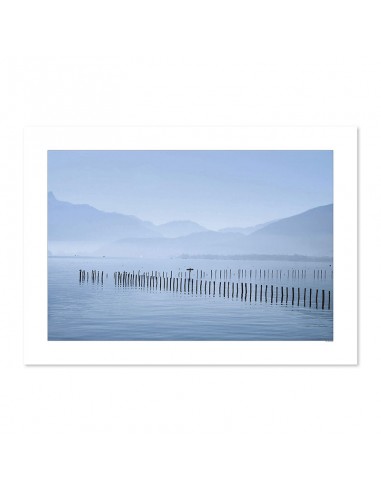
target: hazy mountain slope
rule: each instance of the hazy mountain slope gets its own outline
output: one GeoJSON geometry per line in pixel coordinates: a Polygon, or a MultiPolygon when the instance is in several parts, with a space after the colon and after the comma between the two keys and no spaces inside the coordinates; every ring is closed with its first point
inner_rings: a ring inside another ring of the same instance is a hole
{"type": "Polygon", "coordinates": [[[221,229],[217,232],[227,233],[231,233],[231,232],[235,233],[239,233],[247,235],[251,234],[256,231],[259,230],[272,223],[276,221],[274,220],[268,222],[249,227],[229,227],[221,229]]]}
{"type": "Polygon", "coordinates": [[[333,256],[333,209],[332,205],[315,208],[294,216],[274,222],[247,236],[239,233],[215,232],[209,231],[192,234],[184,237],[174,238],[140,239],[126,238],[105,246],[97,250],[96,254],[116,256],[147,257],[163,257],[178,256],[184,254],[194,255],[201,254],[228,255],[241,254],[267,254],[321,256],[333,256]]]}
{"type": "Polygon", "coordinates": [[[315,208],[294,216],[258,226],[260,228],[248,235],[248,228],[229,228],[219,232],[209,231],[193,221],[175,221],[157,226],[133,216],[104,212],[87,205],[77,205],[57,200],[51,192],[48,196],[48,241],[49,249],[53,255],[62,254],[70,254],[142,257],[150,257],[155,258],[177,256],[184,254],[195,255],[209,254],[218,255],[263,254],[322,256],[333,256],[333,206],[329,205],[315,208]]]}
{"type": "Polygon", "coordinates": [[[160,237],[161,234],[154,225],[149,222],[145,222],[134,216],[128,216],[116,213],[110,213],[101,211],[88,205],[78,205],[57,200],[51,191],[48,196],[48,237],[49,241],[98,241],[107,242],[122,238],[131,237],[160,237]]]}
{"type": "Polygon", "coordinates": [[[266,225],[259,231],[254,234],[257,237],[263,234],[279,234],[291,236],[295,234],[299,235],[311,233],[314,234],[333,234],[333,204],[312,208],[304,212],[287,218],[281,219],[266,225]]]}
{"type": "Polygon", "coordinates": [[[312,209],[300,214],[274,222],[246,237],[245,252],[275,254],[299,254],[315,256],[331,256],[333,253],[333,204],[312,209]]]}
{"type": "Polygon", "coordinates": [[[157,227],[164,237],[171,238],[179,237],[187,235],[204,231],[208,230],[195,222],[187,220],[183,221],[174,221],[159,225],[157,227]]]}

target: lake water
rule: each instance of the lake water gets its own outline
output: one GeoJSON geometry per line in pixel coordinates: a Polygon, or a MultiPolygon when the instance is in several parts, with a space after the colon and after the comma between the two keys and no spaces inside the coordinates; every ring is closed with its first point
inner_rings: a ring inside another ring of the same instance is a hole
{"type": "Polygon", "coordinates": [[[187,259],[149,260],[114,258],[76,258],[48,257],[48,340],[55,340],[218,340],[266,340],[270,341],[299,340],[333,340],[333,292],[332,265],[324,262],[260,261],[246,260],[197,260],[187,259]],[[184,278],[188,267],[193,268],[192,277],[195,281],[203,270],[204,281],[214,280],[217,284],[216,294],[203,293],[171,291],[138,287],[115,285],[114,271],[172,273],[174,278],[184,278]],[[237,282],[252,283],[252,300],[240,296],[220,296],[218,290],[221,269],[221,281],[237,282]],[[79,269],[90,271],[95,270],[104,272],[104,283],[88,281],[79,282],[79,269]],[[280,302],[280,287],[289,288],[288,302],[280,302]],[[321,309],[321,289],[325,289],[325,309],[321,309]],[[295,287],[295,302],[291,304],[291,287],[295,287]],[[319,289],[318,309],[315,304],[315,289],[319,289]],[[306,307],[303,300],[304,288],[308,289],[306,307]],[[299,307],[296,296],[298,286],[301,293],[299,307]],[[312,307],[309,307],[309,289],[312,289],[312,307]],[[330,309],[327,309],[328,290],[331,294],[330,309]],[[255,284],[258,290],[257,301],[253,300],[255,284]],[[263,288],[262,302],[258,297],[261,284],[263,288]],[[271,284],[274,294],[272,303],[270,296],[271,284]],[[264,294],[266,284],[268,288],[266,301],[264,294]],[[278,285],[278,300],[274,298],[278,285]],[[245,271],[238,277],[238,269],[245,271]],[[225,280],[223,270],[228,270],[225,280]]]}

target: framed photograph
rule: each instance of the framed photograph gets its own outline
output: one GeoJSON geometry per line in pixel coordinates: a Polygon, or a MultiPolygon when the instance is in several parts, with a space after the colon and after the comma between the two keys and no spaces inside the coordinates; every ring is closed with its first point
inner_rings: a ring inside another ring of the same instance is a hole
{"type": "Polygon", "coordinates": [[[57,127],[24,129],[24,364],[172,364],[176,365],[357,364],[357,129],[349,127],[290,128],[268,127],[57,127]]]}

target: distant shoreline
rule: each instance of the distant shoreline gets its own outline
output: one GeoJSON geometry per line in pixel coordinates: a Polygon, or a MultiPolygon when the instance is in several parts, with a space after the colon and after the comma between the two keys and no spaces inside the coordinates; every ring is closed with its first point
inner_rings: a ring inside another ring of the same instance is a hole
{"type": "Polygon", "coordinates": [[[61,258],[107,259],[124,259],[140,261],[143,260],[184,260],[213,260],[252,261],[254,260],[259,261],[279,261],[314,262],[322,262],[333,263],[333,257],[323,256],[324,257],[297,255],[269,255],[263,254],[241,255],[213,255],[209,254],[199,255],[190,255],[184,254],[179,256],[166,258],[132,257],[125,256],[125,257],[114,256],[72,255],[48,255],[48,258],[54,258],[58,259],[61,258]]]}
{"type": "Polygon", "coordinates": [[[317,262],[333,262],[333,257],[325,256],[321,257],[315,256],[309,256],[294,254],[296,255],[277,255],[263,254],[241,255],[187,255],[185,254],[178,257],[180,259],[196,259],[219,260],[248,260],[267,261],[271,260],[278,261],[294,261],[317,262]]]}

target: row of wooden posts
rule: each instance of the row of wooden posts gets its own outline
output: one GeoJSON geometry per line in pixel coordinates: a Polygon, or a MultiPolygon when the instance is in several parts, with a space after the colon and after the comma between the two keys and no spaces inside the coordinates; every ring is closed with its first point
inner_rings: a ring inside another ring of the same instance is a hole
{"type": "MultiPolygon", "coordinates": [[[[237,274],[238,280],[245,278],[274,279],[274,278],[279,279],[285,278],[300,279],[307,279],[307,271],[304,269],[299,270],[293,269],[285,271],[277,269],[257,269],[253,270],[243,269],[238,269],[237,274]]],[[[216,279],[225,280],[237,276],[231,269],[218,270],[210,270],[210,277],[209,275],[209,271],[201,270],[195,270],[194,274],[196,279],[210,278],[211,280],[216,279]]],[[[314,269],[314,279],[327,279],[327,270],[320,270],[314,269]]],[[[99,272],[92,270],[91,273],[91,279],[95,277],[99,276],[99,272]]],[[[155,276],[159,276],[162,274],[157,271],[155,271],[155,276]]],[[[178,274],[181,279],[183,277],[183,272],[178,274]]],[[[173,272],[171,271],[169,276],[173,277],[173,272]]],[[[329,272],[332,278],[334,272],[329,272]]],[[[87,272],[79,270],[84,274],[87,272]]],[[[163,272],[163,276],[168,275],[163,272]]],[[[185,271],[184,276],[186,276],[185,271]]]]}
{"type": "MultiPolygon", "coordinates": [[[[205,280],[204,277],[194,279],[189,276],[176,276],[166,274],[148,273],[119,271],[114,273],[114,284],[119,287],[130,287],[152,289],[175,292],[214,296],[218,295],[225,298],[240,298],[244,300],[266,302],[288,304],[289,299],[292,305],[325,309],[331,310],[331,291],[328,291],[326,299],[326,291],[317,289],[313,294],[313,289],[288,287],[258,284],[249,282],[220,281],[205,280]]],[[[87,272],[80,269],[80,282],[91,281],[103,284],[104,272],[95,271],[87,272]]]]}
{"type": "Polygon", "coordinates": [[[167,291],[172,291],[204,295],[211,295],[215,296],[217,291],[219,296],[229,298],[236,298],[241,297],[242,300],[257,301],[263,302],[262,300],[278,303],[278,300],[287,304],[290,298],[292,305],[294,304],[312,307],[312,306],[331,309],[331,292],[328,290],[328,298],[326,303],[325,289],[322,289],[319,297],[319,289],[316,290],[313,301],[312,289],[303,288],[303,294],[300,288],[266,285],[243,282],[217,281],[188,278],[168,276],[159,276],[147,273],[124,272],[114,272],[114,280],[116,285],[121,286],[137,287],[167,291]]]}
{"type": "Polygon", "coordinates": [[[105,274],[104,273],[103,271],[100,272],[96,270],[91,270],[91,272],[90,272],[83,270],[79,270],[79,281],[80,283],[84,282],[88,282],[89,280],[93,283],[99,283],[99,282],[103,283],[104,279],[104,278],[108,278],[108,274],[103,275],[105,274]]]}

